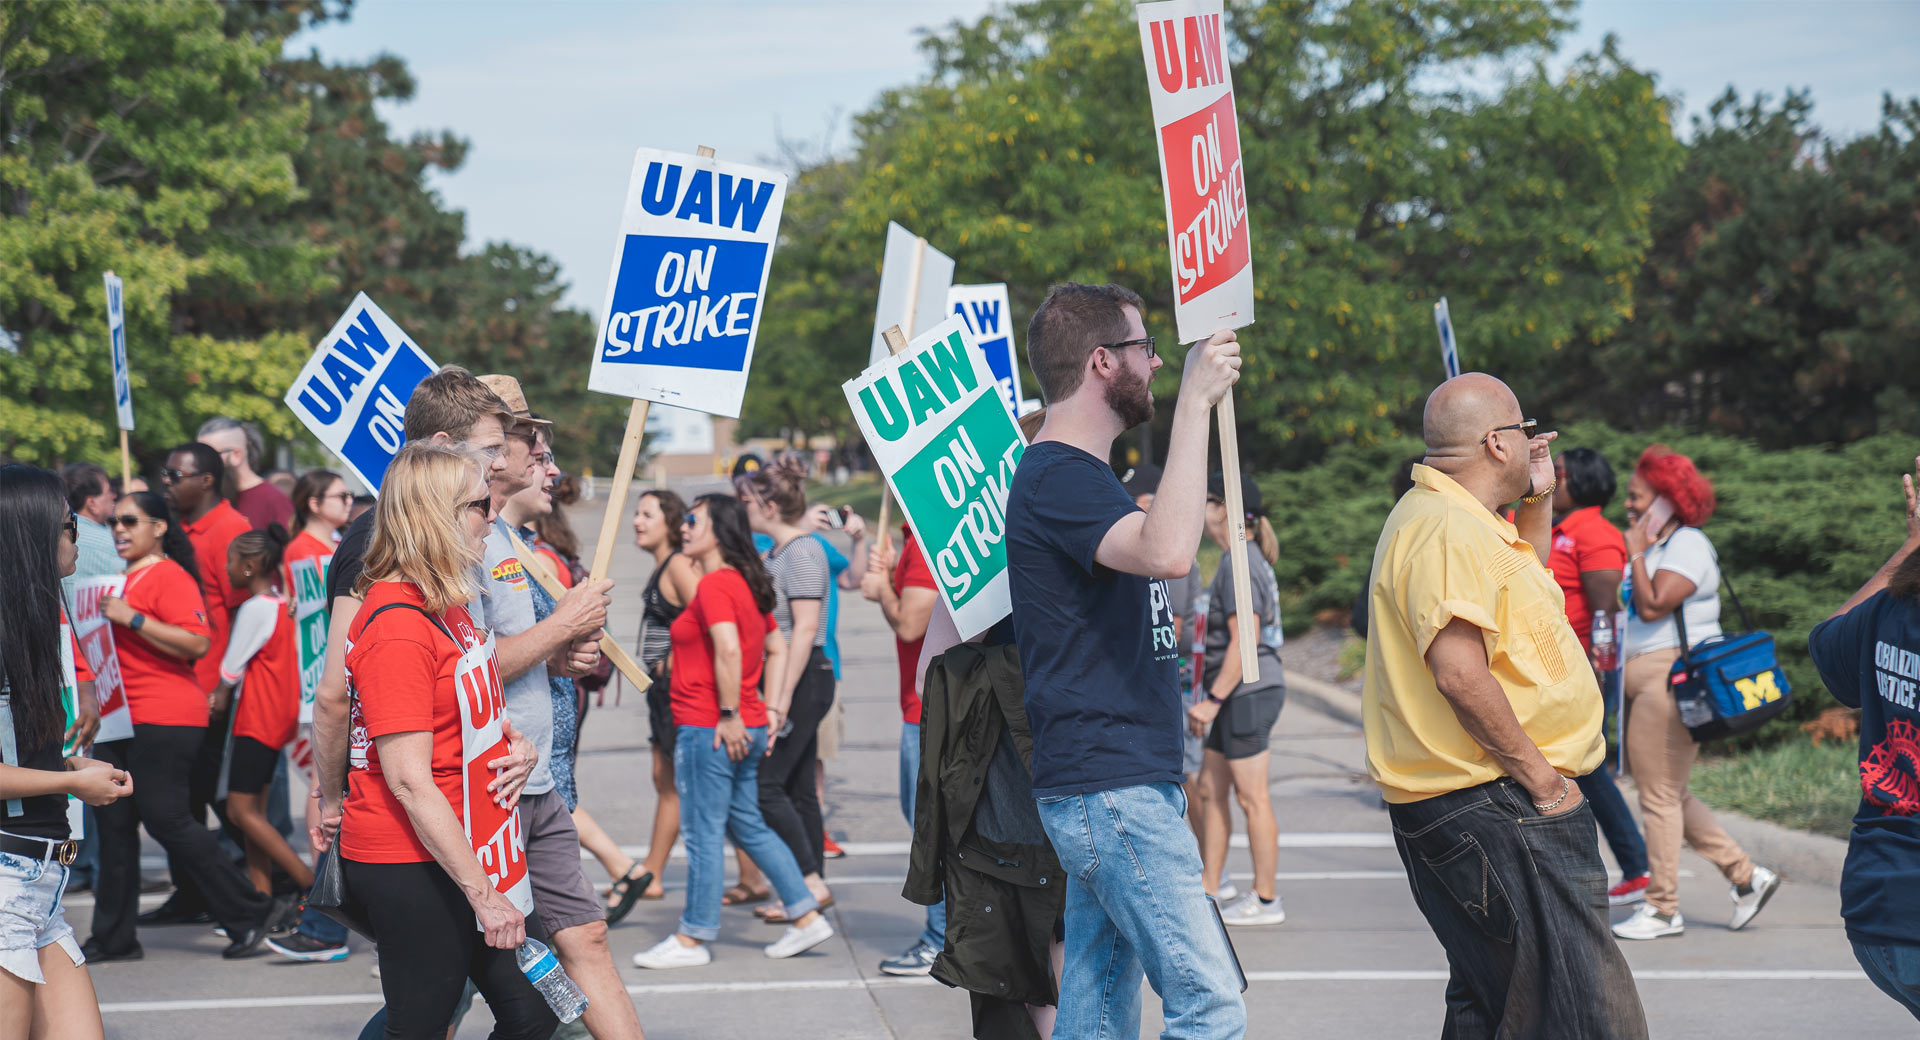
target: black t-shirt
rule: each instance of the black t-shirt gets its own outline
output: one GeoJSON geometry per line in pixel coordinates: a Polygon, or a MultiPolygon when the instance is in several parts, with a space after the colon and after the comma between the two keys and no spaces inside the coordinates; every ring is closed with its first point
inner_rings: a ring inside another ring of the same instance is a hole
{"type": "MultiPolygon", "coordinates": [[[[0,831],[26,837],[63,840],[69,837],[66,794],[56,794],[18,799],[0,799],[0,831]]],[[[37,747],[20,747],[20,728],[13,725],[10,689],[0,685],[0,737],[6,738],[5,763],[25,768],[58,772],[65,769],[62,741],[65,733],[57,731],[52,739],[37,747]]]]}
{"type": "Polygon", "coordinates": [[[370,509],[350,524],[335,551],[328,568],[327,585],[328,604],[339,598],[356,596],[355,588],[363,571],[363,558],[369,546],[373,529],[374,511],[370,509]]]}
{"type": "Polygon", "coordinates": [[[1007,504],[1007,537],[1012,615],[1026,686],[1026,705],[1034,742],[1033,787],[1036,797],[1088,793],[1150,783],[1182,781],[1182,703],[1178,692],[1175,618],[1166,581],[1114,571],[1095,562],[1096,549],[1113,524],[1138,509],[1106,462],[1059,441],[1029,446],[1015,473],[1007,504]]]}
{"type": "Polygon", "coordinates": [[[1853,820],[1841,883],[1842,913],[1850,939],[1876,944],[1912,944],[1920,934],[1920,891],[1912,883],[1920,868],[1920,604],[1882,591],[1843,615],[1821,623],[1811,632],[1808,649],[1824,683],[1838,701],[1861,710],[1859,750],[1863,795],[1853,820]]]}

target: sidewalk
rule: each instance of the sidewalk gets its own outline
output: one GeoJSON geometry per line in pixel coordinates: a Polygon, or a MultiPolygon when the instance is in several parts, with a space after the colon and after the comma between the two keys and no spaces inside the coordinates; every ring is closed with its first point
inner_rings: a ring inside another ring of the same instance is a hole
{"type": "MultiPolygon", "coordinates": [[[[843,592],[839,633],[847,668],[839,692],[848,724],[840,759],[828,765],[828,827],[849,849],[849,857],[829,864],[837,938],[809,954],[786,961],[768,961],[758,949],[777,935],[742,909],[727,909],[711,966],[662,973],[635,969],[629,958],[671,931],[682,907],[677,886],[660,902],[643,902],[612,935],[613,950],[652,1040],[730,1040],[740,1038],[962,1040],[971,1032],[967,996],[927,980],[883,977],[876,963],[903,948],[918,931],[921,909],[900,899],[909,830],[898,809],[897,754],[899,723],[892,642],[876,607],[843,592]]],[[[1249,979],[1250,1037],[1432,1038],[1440,1031],[1446,960],[1413,904],[1373,787],[1364,777],[1363,744],[1355,724],[1295,695],[1274,732],[1271,784],[1282,828],[1279,888],[1290,916],[1283,926],[1232,933],[1249,979]]],[[[1840,926],[1834,890],[1790,881],[1748,932],[1728,932],[1726,888],[1703,860],[1687,856],[1681,891],[1690,926],[1685,937],[1627,948],[1655,1036],[1662,1038],[1803,1037],[1844,1032],[1852,1040],[1913,1035],[1913,1020],[1859,975],[1840,926]]],[[[218,959],[222,942],[200,927],[144,930],[145,962],[99,966],[94,973],[111,1038],[167,1040],[247,1037],[351,1038],[381,1000],[364,945],[340,965],[296,965],[267,957],[231,965],[218,959]]],[[[578,774],[584,804],[618,841],[636,848],[646,840],[653,806],[643,697],[628,689],[623,704],[596,708],[586,721],[578,774]]],[[[649,566],[626,537],[622,523],[613,632],[630,642],[638,625],[638,595],[649,566]]],[[[583,543],[591,546],[599,509],[574,515],[583,543]]],[[[91,899],[78,896],[68,914],[84,937],[91,899]]],[[[485,1037],[489,1017],[478,1007],[459,1036],[485,1037]]],[[[1148,993],[1142,1037],[1158,1035],[1157,1000],[1148,993]]],[[[1243,880],[1249,864],[1242,846],[1231,867],[1243,880]]],[[[684,862],[674,861],[668,885],[684,880],[684,862]]],[[[589,877],[604,884],[603,871],[589,862],[589,877]]]]}

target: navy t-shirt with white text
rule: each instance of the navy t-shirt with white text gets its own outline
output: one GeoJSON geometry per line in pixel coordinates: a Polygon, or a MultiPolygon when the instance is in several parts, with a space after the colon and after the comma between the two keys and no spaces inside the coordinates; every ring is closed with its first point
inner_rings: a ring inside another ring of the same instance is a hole
{"type": "Polygon", "coordinates": [[[1829,692],[1846,706],[1861,708],[1859,746],[1862,798],[1855,815],[1841,881],[1842,912],[1850,939],[1876,944],[1920,945],[1920,890],[1913,883],[1920,870],[1920,678],[1920,605],[1910,598],[1897,598],[1883,590],[1840,617],[1829,619],[1814,628],[1808,641],[1812,658],[1829,692]]]}
{"type": "Polygon", "coordinates": [[[1007,504],[1007,545],[1013,620],[1024,677],[1028,718],[1033,736],[1033,790],[1036,797],[1080,794],[1160,782],[1181,783],[1183,706],[1177,689],[1174,620],[1166,581],[1118,572],[1095,563],[1095,551],[1115,522],[1139,510],[1106,462],[1061,442],[1042,442],[1028,447],[1015,472],[1007,504]]]}

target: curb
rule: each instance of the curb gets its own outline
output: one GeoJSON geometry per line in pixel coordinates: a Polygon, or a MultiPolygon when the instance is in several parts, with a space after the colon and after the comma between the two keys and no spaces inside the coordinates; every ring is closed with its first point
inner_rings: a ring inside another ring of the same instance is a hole
{"type": "MultiPolygon", "coordinates": [[[[1715,807],[1714,816],[1755,862],[1769,867],[1788,879],[1805,884],[1838,889],[1848,847],[1846,840],[1789,828],[1715,807]]],[[[1332,718],[1360,728],[1361,724],[1361,696],[1335,684],[1288,670],[1282,672],[1291,698],[1298,699],[1332,718]]],[[[1633,797],[1630,778],[1622,778],[1621,785],[1637,823],[1639,819],[1637,798],[1633,797]]]]}
{"type": "Polygon", "coordinates": [[[1360,695],[1347,690],[1340,686],[1293,671],[1283,669],[1282,675],[1287,687],[1289,698],[1302,701],[1324,714],[1355,727],[1362,727],[1360,695]]]}

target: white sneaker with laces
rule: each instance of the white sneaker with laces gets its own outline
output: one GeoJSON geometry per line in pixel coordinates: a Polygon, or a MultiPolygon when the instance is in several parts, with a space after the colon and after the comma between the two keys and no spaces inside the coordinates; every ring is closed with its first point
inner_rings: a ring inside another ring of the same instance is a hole
{"type": "Polygon", "coordinates": [[[682,944],[677,936],[671,934],[651,948],[637,953],[631,958],[637,967],[662,970],[689,967],[704,966],[711,963],[712,955],[705,942],[690,947],[682,944]]]}
{"type": "Polygon", "coordinates": [[[1683,935],[1684,931],[1684,918],[1677,910],[1669,920],[1662,920],[1653,906],[1642,902],[1632,914],[1612,926],[1612,930],[1617,938],[1631,940],[1646,940],[1683,935]]]}
{"type": "Polygon", "coordinates": [[[1743,896],[1736,887],[1730,890],[1730,897],[1735,907],[1730,926],[1733,931],[1743,929],[1764,907],[1780,883],[1779,875],[1767,868],[1755,865],[1749,884],[1750,891],[1743,896]]]}
{"type": "Polygon", "coordinates": [[[1242,898],[1220,910],[1222,919],[1228,926],[1245,926],[1278,925],[1285,921],[1286,915],[1279,895],[1270,903],[1263,902],[1254,891],[1249,891],[1242,898]]]}
{"type": "Polygon", "coordinates": [[[777,959],[789,958],[809,950],[832,937],[836,932],[823,914],[815,919],[814,923],[804,928],[790,924],[775,942],[765,947],[763,951],[768,958],[777,959]]]}
{"type": "Polygon", "coordinates": [[[1223,908],[1239,898],[1241,894],[1232,881],[1223,879],[1218,891],[1208,896],[1223,908]]]}

